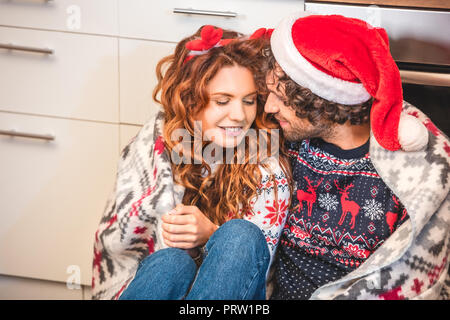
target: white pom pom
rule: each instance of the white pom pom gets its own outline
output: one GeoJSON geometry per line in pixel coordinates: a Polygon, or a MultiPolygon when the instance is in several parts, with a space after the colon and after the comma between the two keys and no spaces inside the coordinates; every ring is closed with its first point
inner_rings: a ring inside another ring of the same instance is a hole
{"type": "Polygon", "coordinates": [[[403,150],[408,152],[413,151],[418,151],[423,149],[427,146],[428,142],[428,131],[424,125],[420,121],[420,120],[413,116],[402,112],[400,119],[398,130],[398,136],[399,142],[403,150]]]}

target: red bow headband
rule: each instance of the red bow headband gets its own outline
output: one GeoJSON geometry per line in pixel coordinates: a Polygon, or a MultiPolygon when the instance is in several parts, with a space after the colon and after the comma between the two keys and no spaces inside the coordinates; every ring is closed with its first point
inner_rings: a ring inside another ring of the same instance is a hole
{"type": "MultiPolygon", "coordinates": [[[[224,46],[237,39],[222,39],[223,34],[223,30],[220,28],[215,29],[213,25],[207,25],[202,28],[201,33],[201,38],[193,40],[187,42],[185,46],[190,52],[184,61],[185,63],[195,57],[195,56],[204,54],[208,52],[211,48],[224,46]]],[[[269,39],[274,29],[270,29],[260,28],[253,33],[248,39],[257,39],[263,37],[269,39]]]]}

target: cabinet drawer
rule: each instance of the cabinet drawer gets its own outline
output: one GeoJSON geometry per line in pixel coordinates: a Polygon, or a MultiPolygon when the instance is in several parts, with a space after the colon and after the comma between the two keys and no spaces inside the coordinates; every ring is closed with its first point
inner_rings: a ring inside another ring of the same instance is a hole
{"type": "Polygon", "coordinates": [[[54,135],[54,141],[0,135],[0,148],[1,152],[0,165],[0,199],[2,214],[2,222],[0,226],[0,274],[65,282],[71,279],[71,284],[75,281],[74,277],[80,276],[81,284],[90,285],[94,236],[104,208],[106,200],[114,185],[118,154],[119,129],[117,124],[108,124],[85,121],[58,119],[0,112],[0,130],[11,130],[42,135],[54,135]]]}
{"type": "Polygon", "coordinates": [[[53,1],[41,0],[0,0],[0,25],[20,27],[36,28],[65,31],[100,34],[117,35],[118,31],[117,8],[117,0],[57,0],[53,1]]]}
{"type": "Polygon", "coordinates": [[[155,70],[157,64],[161,58],[173,53],[176,44],[150,41],[126,39],[120,39],[120,122],[131,124],[143,124],[152,116],[156,113],[160,106],[153,101],[152,94],[157,82],[155,70]]]}
{"type": "Polygon", "coordinates": [[[175,0],[159,1],[137,0],[119,0],[119,24],[120,34],[123,36],[176,42],[193,33],[203,25],[210,24],[246,33],[250,33],[261,27],[275,27],[283,17],[294,11],[303,11],[305,2],[301,0],[232,0],[226,1],[212,0],[208,1],[194,0],[175,0]],[[192,14],[174,13],[175,8],[220,12],[215,16],[200,14],[192,14]]]}
{"type": "Polygon", "coordinates": [[[109,37],[21,29],[6,27],[0,27],[0,43],[31,47],[35,49],[49,48],[53,50],[52,54],[6,49],[0,49],[0,86],[2,94],[0,96],[0,110],[66,117],[114,122],[118,122],[118,58],[117,39],[109,37]]]}
{"type": "Polygon", "coordinates": [[[80,300],[84,299],[87,300],[84,295],[88,296],[88,294],[84,294],[84,287],[77,289],[70,289],[63,283],[18,277],[13,277],[0,275],[0,299],[3,300],[80,300]]]}

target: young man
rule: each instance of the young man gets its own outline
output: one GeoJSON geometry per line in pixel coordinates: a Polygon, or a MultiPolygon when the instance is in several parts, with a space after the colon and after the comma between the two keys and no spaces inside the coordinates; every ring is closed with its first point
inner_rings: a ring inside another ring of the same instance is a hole
{"type": "Polygon", "coordinates": [[[362,21],[339,16],[297,15],[285,18],[272,34],[267,83],[270,92],[265,108],[278,121],[289,144],[295,186],[291,210],[283,230],[274,264],[272,299],[427,299],[448,298],[449,233],[450,141],[420,110],[403,101],[400,73],[389,51],[388,38],[384,29],[374,28],[362,21]]]}

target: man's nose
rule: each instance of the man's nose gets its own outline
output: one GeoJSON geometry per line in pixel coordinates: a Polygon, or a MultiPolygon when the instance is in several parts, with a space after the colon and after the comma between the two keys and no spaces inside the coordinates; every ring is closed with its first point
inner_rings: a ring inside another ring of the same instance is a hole
{"type": "Polygon", "coordinates": [[[278,113],[279,111],[280,110],[278,105],[279,101],[275,95],[273,93],[269,93],[268,97],[266,101],[264,109],[266,113],[278,113]]]}

